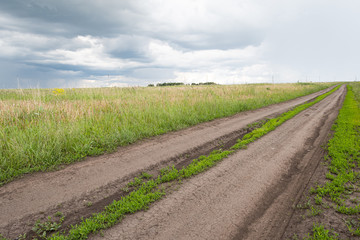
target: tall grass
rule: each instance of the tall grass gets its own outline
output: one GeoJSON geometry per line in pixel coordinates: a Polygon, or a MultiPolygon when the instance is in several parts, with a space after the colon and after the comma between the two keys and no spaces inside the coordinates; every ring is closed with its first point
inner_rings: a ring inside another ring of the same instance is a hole
{"type": "Polygon", "coordinates": [[[96,155],[114,150],[119,146],[127,145],[141,139],[194,125],[198,123],[273,104],[315,92],[330,86],[330,84],[313,84],[309,85],[293,84],[282,84],[280,85],[252,85],[177,87],[145,88],[110,88],[88,89],[54,89],[12,90],[0,90],[0,185],[5,183],[20,175],[31,172],[48,170],[60,165],[77,161],[89,155],[96,155]]]}

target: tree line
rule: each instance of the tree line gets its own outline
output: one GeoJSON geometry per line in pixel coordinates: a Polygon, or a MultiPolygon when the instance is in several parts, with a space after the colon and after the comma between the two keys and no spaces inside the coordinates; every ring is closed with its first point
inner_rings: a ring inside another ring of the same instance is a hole
{"type": "MultiPolygon", "coordinates": [[[[178,86],[185,85],[184,83],[180,82],[167,82],[163,83],[157,83],[156,85],[152,84],[148,84],[148,87],[152,87],[157,86],[157,87],[168,86],[178,86]]],[[[196,83],[186,84],[189,85],[216,85],[216,83],[212,82],[205,82],[203,83],[196,83]]]]}

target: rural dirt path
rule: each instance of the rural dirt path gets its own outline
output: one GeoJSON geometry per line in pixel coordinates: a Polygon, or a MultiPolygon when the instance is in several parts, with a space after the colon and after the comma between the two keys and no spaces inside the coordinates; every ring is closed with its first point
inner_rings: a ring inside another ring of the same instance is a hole
{"type": "Polygon", "coordinates": [[[156,203],[147,212],[139,212],[126,218],[122,222],[111,229],[104,231],[104,237],[95,236],[91,239],[250,239],[282,239],[282,235],[292,212],[292,205],[302,192],[323,155],[321,145],[326,142],[331,127],[342,104],[346,89],[343,85],[339,90],[322,101],[289,120],[272,132],[253,143],[245,150],[240,150],[206,172],[184,182],[179,189],[164,199],[156,203]]]}
{"type": "MultiPolygon", "coordinates": [[[[253,144],[246,151],[240,151],[209,171],[184,183],[178,191],[157,203],[148,211],[129,216],[121,224],[106,232],[106,239],[134,239],[138,238],[177,239],[202,238],[206,239],[227,238],[249,232],[247,228],[251,222],[259,222],[255,216],[262,216],[263,211],[275,199],[277,191],[281,192],[290,185],[288,181],[302,176],[298,172],[304,169],[319,147],[318,143],[328,134],[331,124],[335,118],[346,89],[343,87],[338,91],[253,144]]],[[[31,227],[35,220],[60,211],[76,215],[88,211],[87,202],[95,203],[91,209],[95,209],[98,202],[112,201],[114,196],[126,181],[142,171],[149,171],[173,163],[178,163],[183,156],[209,151],[221,141],[236,137],[249,124],[271,116],[277,115],[297,105],[310,100],[327,91],[324,91],[260,109],[238,114],[234,116],[205,123],[186,129],[156,137],[120,149],[114,153],[88,159],[55,172],[33,174],[0,187],[0,233],[13,238],[31,227]]],[[[259,225],[252,225],[251,229],[257,229],[259,225]]]]}

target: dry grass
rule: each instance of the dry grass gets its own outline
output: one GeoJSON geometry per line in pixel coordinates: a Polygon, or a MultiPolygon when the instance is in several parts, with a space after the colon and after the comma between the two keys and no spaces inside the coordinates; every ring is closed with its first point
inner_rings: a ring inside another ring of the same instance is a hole
{"type": "Polygon", "coordinates": [[[140,139],[179,129],[217,118],[228,116],[243,111],[250,110],[315,92],[331,84],[280,84],[274,85],[259,84],[255,85],[205,86],[197,86],[130,88],[67,89],[63,90],[59,89],[0,90],[0,185],[24,173],[50,169],[64,163],[70,163],[81,159],[89,155],[96,155],[108,151],[113,151],[116,147],[134,142],[140,139]]]}

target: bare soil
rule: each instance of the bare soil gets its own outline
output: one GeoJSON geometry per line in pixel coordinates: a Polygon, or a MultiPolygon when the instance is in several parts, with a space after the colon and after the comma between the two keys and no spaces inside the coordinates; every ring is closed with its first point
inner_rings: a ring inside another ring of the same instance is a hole
{"type": "MultiPolygon", "coordinates": [[[[179,189],[154,205],[147,211],[130,215],[114,228],[104,231],[105,239],[211,239],[281,239],[291,216],[291,207],[299,198],[323,154],[321,145],[325,143],[332,124],[337,115],[345,93],[345,87],[341,89],[317,104],[301,113],[278,128],[249,146],[248,149],[239,151],[205,173],[184,182],[179,189]]],[[[299,104],[306,102],[325,92],[325,90],[317,93],[253,111],[241,113],[234,116],[205,123],[183,130],[148,139],[132,145],[118,149],[116,153],[89,158],[82,162],[65,167],[59,171],[29,175],[8,184],[0,188],[0,233],[13,239],[20,234],[29,231],[37,219],[42,219],[59,211],[64,213],[66,217],[65,225],[78,221],[81,216],[88,216],[124,194],[122,189],[129,180],[143,171],[156,174],[160,168],[173,164],[181,166],[197,156],[208,153],[220,145],[229,144],[247,132],[249,124],[280,114],[299,104]]]]}
{"type": "Polygon", "coordinates": [[[275,130],[252,144],[245,150],[238,151],[210,170],[183,183],[179,190],[153,205],[148,211],[134,214],[129,216],[116,226],[104,232],[104,238],[95,235],[92,239],[252,239],[286,239],[283,235],[287,227],[293,211],[293,205],[297,202],[309,180],[316,170],[323,153],[321,145],[327,141],[329,132],[341,106],[345,92],[345,87],[341,89],[319,103],[304,111],[275,130]]]}

